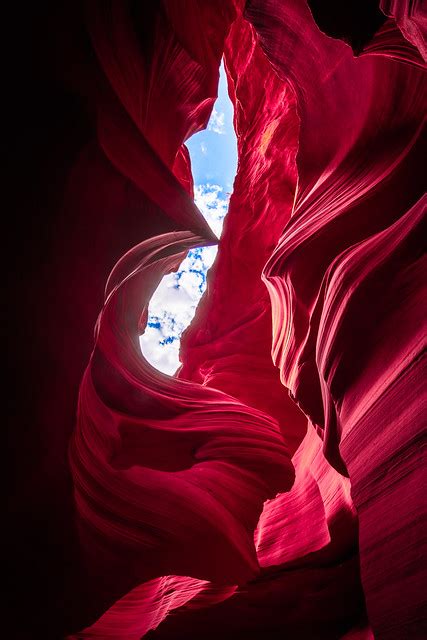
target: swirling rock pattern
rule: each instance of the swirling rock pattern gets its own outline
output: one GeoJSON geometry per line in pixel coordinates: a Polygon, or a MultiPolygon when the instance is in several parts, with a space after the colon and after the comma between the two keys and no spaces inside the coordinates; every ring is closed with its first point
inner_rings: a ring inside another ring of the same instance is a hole
{"type": "Polygon", "coordinates": [[[9,590],[15,601],[10,638],[271,638],[417,640],[427,636],[423,534],[423,410],[425,263],[422,241],[425,236],[425,14],[420,2],[349,3],[347,14],[341,3],[298,0],[164,0],[152,3],[111,0],[30,9],[20,17],[22,46],[15,56],[16,78],[13,88],[17,151],[11,158],[16,241],[9,244],[17,282],[10,295],[19,317],[9,334],[19,393],[12,405],[16,480],[10,495],[16,530],[10,546],[14,577],[9,590]],[[182,368],[173,379],[154,370],[140,354],[139,336],[145,327],[148,301],[162,276],[176,268],[188,249],[218,242],[192,200],[193,181],[185,139],[206,125],[215,100],[220,62],[223,54],[234,110],[240,163],[218,254],[196,317],[182,340],[182,368]],[[22,228],[22,211],[28,211],[27,239],[22,228]],[[32,95],[32,118],[27,116],[28,95],[32,95]]]}

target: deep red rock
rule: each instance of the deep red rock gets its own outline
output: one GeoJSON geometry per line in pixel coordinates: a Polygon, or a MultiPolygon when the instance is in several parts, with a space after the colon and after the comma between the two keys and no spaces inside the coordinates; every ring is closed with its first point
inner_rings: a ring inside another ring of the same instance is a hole
{"type": "Polygon", "coordinates": [[[339,3],[295,0],[112,2],[30,8],[9,22],[19,26],[20,47],[14,46],[11,123],[16,123],[10,160],[13,205],[9,266],[14,268],[10,299],[18,318],[7,335],[16,377],[11,442],[16,458],[10,510],[17,525],[8,549],[14,576],[8,590],[15,601],[9,637],[54,638],[275,638],[417,640],[427,636],[423,534],[423,417],[425,261],[422,242],[425,236],[425,14],[420,2],[349,3],[348,14],[339,3]],[[217,241],[192,201],[193,182],[185,140],[207,124],[217,91],[219,65],[223,53],[235,112],[239,165],[229,211],[207,291],[182,342],[182,368],[174,379],[156,372],[140,354],[138,336],[145,328],[147,304],[162,275],[176,268],[188,249],[217,241]]]}

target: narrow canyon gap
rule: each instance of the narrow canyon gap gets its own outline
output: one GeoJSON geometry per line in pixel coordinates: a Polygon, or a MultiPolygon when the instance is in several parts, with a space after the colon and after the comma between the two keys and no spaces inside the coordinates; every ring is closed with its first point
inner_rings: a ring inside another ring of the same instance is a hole
{"type": "MultiPolygon", "coordinates": [[[[179,352],[181,335],[191,322],[201,297],[206,290],[208,271],[215,259],[217,252],[217,245],[207,247],[200,247],[190,250],[176,272],[164,276],[151,299],[148,308],[148,319],[144,334],[140,338],[141,349],[144,356],[152,365],[164,373],[173,374],[180,367],[179,352]]],[[[228,95],[227,80],[223,62],[220,68],[220,76],[218,90],[218,98],[215,103],[206,129],[193,135],[186,143],[189,152],[194,185],[193,189],[195,202],[219,240],[227,211],[237,166],[236,138],[233,123],[233,107],[228,95]]]]}
{"type": "Polygon", "coordinates": [[[7,94],[8,224],[12,233],[5,244],[10,284],[8,288],[7,379],[12,381],[6,463],[11,463],[7,526],[11,529],[6,558],[12,567],[6,595],[11,604],[6,637],[134,640],[300,638],[311,640],[422,640],[426,635],[423,457],[425,406],[425,196],[426,21],[423,6],[405,0],[339,3],[296,0],[164,0],[154,1],[58,2],[7,9],[7,94]],[[210,124],[221,128],[220,112],[214,110],[222,59],[233,104],[239,162],[216,260],[209,273],[207,289],[181,342],[179,371],[173,377],[153,368],[141,354],[140,339],[147,327],[149,302],[163,277],[176,271],[189,252],[217,245],[217,238],[196,205],[187,142],[210,124]]]}

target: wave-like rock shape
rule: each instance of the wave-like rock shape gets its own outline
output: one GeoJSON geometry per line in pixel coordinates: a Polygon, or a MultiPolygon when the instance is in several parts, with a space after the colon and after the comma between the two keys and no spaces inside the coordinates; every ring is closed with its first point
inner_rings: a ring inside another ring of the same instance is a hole
{"type": "Polygon", "coordinates": [[[140,355],[139,334],[145,327],[139,323],[141,317],[147,318],[148,302],[163,274],[178,266],[189,248],[203,244],[203,239],[188,233],[177,233],[151,239],[133,249],[118,262],[107,283],[105,306],[98,321],[95,348],[81,385],[77,427],[70,451],[77,506],[81,521],[81,534],[90,563],[94,562],[106,585],[110,578],[117,584],[118,576],[110,569],[119,566],[126,584],[130,580],[137,584],[150,577],[169,572],[229,584],[245,581],[256,573],[258,565],[255,553],[253,533],[265,500],[291,487],[295,475],[279,427],[272,419],[215,389],[170,378],[153,369],[140,355]]]}
{"type": "Polygon", "coordinates": [[[225,57],[230,89],[235,107],[235,123],[238,145],[239,165],[221,239],[218,257],[208,276],[208,292],[198,307],[197,320],[182,337],[181,357],[183,365],[178,375],[227,392],[246,403],[268,413],[278,421],[286,441],[294,453],[306,432],[307,421],[283,388],[278,371],[271,359],[271,309],[267,290],[261,279],[262,270],[290,217],[297,178],[295,160],[299,124],[294,93],[288,84],[281,82],[266,59],[249,24],[241,17],[234,22],[226,43],[225,57]]]}
{"type": "Polygon", "coordinates": [[[380,7],[384,14],[392,17],[395,21],[405,39],[411,43],[419,52],[424,61],[427,62],[427,21],[425,8],[421,2],[412,2],[409,0],[380,0],[380,7]]]}
{"type": "Polygon", "coordinates": [[[261,44],[278,73],[296,89],[301,120],[297,161],[298,187],[292,218],[264,270],[264,278],[271,293],[273,309],[273,356],[281,371],[282,380],[323,437],[326,457],[338,471],[349,475],[358,516],[362,580],[370,620],[379,638],[422,637],[421,619],[424,597],[419,590],[423,572],[417,561],[422,543],[419,521],[423,426],[419,405],[411,397],[421,394],[423,337],[419,309],[425,265],[421,254],[421,217],[425,214],[423,157],[425,150],[422,128],[426,101],[425,73],[415,66],[398,63],[388,56],[363,56],[356,60],[346,46],[321,34],[302,3],[249,3],[248,16],[259,32],[261,44]],[[312,46],[307,56],[307,38],[312,46]]]}
{"type": "Polygon", "coordinates": [[[10,551],[15,577],[9,592],[18,592],[10,637],[133,639],[298,637],[316,640],[415,640],[426,637],[423,585],[422,482],[425,262],[421,242],[425,234],[425,142],[422,127],[425,110],[425,18],[420,2],[350,3],[350,21],[341,3],[294,0],[220,0],[141,2],[113,1],[28,10],[16,59],[16,160],[16,237],[11,258],[17,266],[19,320],[9,334],[18,377],[13,434],[19,456],[11,506],[18,522],[10,551]],[[182,342],[182,367],[174,379],[155,371],[140,354],[139,337],[145,326],[148,302],[162,276],[176,268],[188,249],[217,241],[192,200],[193,181],[185,139],[206,125],[217,91],[219,65],[223,53],[234,110],[240,163],[224,231],[205,295],[182,342]],[[22,210],[30,213],[28,239],[22,236],[22,210]],[[27,114],[28,95],[33,95],[32,118],[27,114]],[[28,307],[32,310],[31,336],[28,332],[28,307]]]}

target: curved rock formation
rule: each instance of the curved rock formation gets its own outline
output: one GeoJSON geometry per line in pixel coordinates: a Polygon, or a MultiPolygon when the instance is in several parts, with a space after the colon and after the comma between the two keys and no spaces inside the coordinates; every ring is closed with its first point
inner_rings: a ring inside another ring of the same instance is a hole
{"type": "Polygon", "coordinates": [[[341,3],[298,0],[164,0],[152,3],[114,0],[44,7],[13,19],[21,25],[22,45],[15,58],[15,78],[31,77],[11,84],[17,135],[11,161],[16,241],[10,243],[16,283],[10,295],[19,317],[9,333],[18,391],[13,407],[12,447],[17,451],[11,509],[17,526],[10,547],[14,578],[9,589],[16,602],[9,637],[134,639],[141,638],[271,638],[415,640],[426,637],[426,602],[423,590],[423,410],[425,263],[422,241],[425,236],[425,15],[419,2],[350,3],[346,13],[341,3]],[[181,345],[182,367],[174,379],[155,371],[141,356],[138,337],[145,329],[148,302],[162,275],[176,268],[188,249],[218,241],[193,203],[191,167],[185,140],[206,125],[215,100],[220,60],[224,56],[234,110],[240,162],[217,259],[208,277],[208,288],[181,345]],[[28,212],[27,239],[22,228],[22,211],[28,212]],[[33,96],[33,118],[27,115],[28,94],[33,96]]]}
{"type": "Polygon", "coordinates": [[[411,399],[413,393],[421,399],[423,335],[420,301],[423,295],[423,260],[420,244],[422,217],[425,212],[422,127],[426,101],[424,72],[411,65],[403,65],[386,56],[364,56],[355,60],[344,44],[324,38],[299,2],[283,8],[252,2],[248,13],[259,29],[261,42],[277,71],[296,88],[301,121],[297,162],[299,183],[292,218],[263,272],[273,303],[273,356],[281,370],[282,380],[323,437],[325,456],[338,471],[349,474],[358,517],[362,580],[370,620],[379,637],[418,637],[424,597],[418,589],[422,578],[416,559],[422,545],[417,504],[421,499],[422,440],[423,428],[419,402],[411,399]],[[314,54],[304,70],[298,50],[305,51],[309,27],[314,54]],[[281,49],[268,26],[273,21],[281,36],[281,49]],[[401,597],[404,592],[413,594],[402,608],[401,597]],[[300,38],[302,21],[307,25],[304,38],[300,38]],[[310,78],[315,68],[317,83],[310,78]]]}

